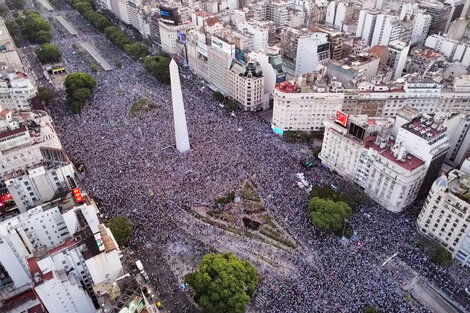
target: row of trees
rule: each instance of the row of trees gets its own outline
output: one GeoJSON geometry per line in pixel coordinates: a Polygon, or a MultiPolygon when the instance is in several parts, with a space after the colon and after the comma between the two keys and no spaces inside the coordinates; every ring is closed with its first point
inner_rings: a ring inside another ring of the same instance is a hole
{"type": "Polygon", "coordinates": [[[106,37],[109,39],[133,59],[136,60],[144,57],[149,54],[147,47],[140,42],[131,43],[131,41],[126,33],[113,26],[110,20],[105,15],[95,11],[92,2],[84,0],[73,0],[72,3],[73,7],[93,25],[97,29],[105,33],[106,37]]]}
{"type": "Polygon", "coordinates": [[[67,96],[67,101],[73,113],[80,113],[82,108],[91,97],[94,89],[96,85],[96,81],[91,75],[84,73],[79,72],[75,72],[67,76],[64,84],[67,96]]]}
{"type": "Polygon", "coordinates": [[[30,43],[34,43],[41,44],[50,42],[51,38],[50,31],[51,27],[48,21],[44,20],[39,13],[40,12],[29,10],[23,10],[23,16],[18,16],[16,22],[20,29],[22,34],[30,43]]]}

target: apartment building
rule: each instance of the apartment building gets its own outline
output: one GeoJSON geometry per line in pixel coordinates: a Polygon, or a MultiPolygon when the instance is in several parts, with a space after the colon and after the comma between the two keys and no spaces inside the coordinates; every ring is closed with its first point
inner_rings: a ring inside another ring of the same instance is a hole
{"type": "Polygon", "coordinates": [[[434,182],[427,198],[417,220],[417,226],[420,233],[439,242],[445,248],[466,267],[470,267],[470,196],[469,192],[470,188],[470,175],[455,169],[445,175],[443,175],[434,182]]]}
{"type": "Polygon", "coordinates": [[[96,205],[86,196],[80,199],[70,193],[64,197],[42,205],[0,223],[0,243],[2,250],[0,261],[4,274],[10,278],[8,284],[0,287],[1,300],[8,301],[21,296],[23,292],[32,289],[36,297],[48,312],[71,312],[90,313],[95,312],[100,306],[96,299],[96,293],[106,285],[106,289],[123,274],[118,247],[109,229],[98,221],[96,205]]]}
{"type": "Polygon", "coordinates": [[[314,72],[307,75],[303,75],[291,81],[287,81],[276,85],[272,92],[273,102],[273,110],[272,127],[275,132],[282,133],[285,131],[311,131],[323,128],[323,120],[334,118],[336,111],[341,109],[344,97],[342,85],[339,81],[333,81],[327,84],[321,72],[314,72]]]}
{"type": "Polygon", "coordinates": [[[0,75],[0,104],[3,109],[14,111],[29,111],[31,108],[30,104],[30,100],[37,95],[37,87],[33,83],[33,82],[26,74],[19,72],[9,73],[4,75],[0,75]]]}
{"type": "Polygon", "coordinates": [[[426,173],[425,162],[407,151],[400,141],[394,139],[392,132],[394,123],[393,119],[383,118],[370,118],[362,115],[350,117],[339,111],[335,120],[328,120],[324,122],[325,131],[322,149],[319,157],[324,165],[346,178],[359,184],[370,197],[392,212],[401,212],[415,200],[426,173]]]}
{"type": "Polygon", "coordinates": [[[248,111],[257,111],[269,107],[269,102],[263,102],[264,88],[264,77],[259,63],[252,61],[245,62],[237,60],[234,60],[229,71],[229,96],[240,104],[243,110],[248,111]]]}

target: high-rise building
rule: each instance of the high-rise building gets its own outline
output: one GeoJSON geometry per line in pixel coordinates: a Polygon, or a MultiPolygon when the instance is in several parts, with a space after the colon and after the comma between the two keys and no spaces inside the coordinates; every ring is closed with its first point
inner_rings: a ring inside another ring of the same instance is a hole
{"type": "Polygon", "coordinates": [[[391,41],[398,40],[400,36],[401,25],[398,17],[382,14],[378,14],[376,20],[374,27],[373,34],[372,38],[369,44],[371,46],[379,45],[380,46],[387,46],[391,41]]]}
{"type": "Polygon", "coordinates": [[[448,27],[447,22],[449,19],[451,11],[451,6],[436,0],[423,0],[418,2],[418,7],[424,11],[431,16],[431,23],[429,29],[429,35],[437,34],[441,33],[445,33],[448,27]]]}
{"type": "Polygon", "coordinates": [[[466,267],[470,267],[470,175],[455,169],[435,180],[417,220],[417,225],[419,232],[437,241],[452,254],[452,256],[462,262],[466,267]]]}
{"type": "Polygon", "coordinates": [[[264,77],[259,63],[253,61],[239,60],[234,60],[229,71],[229,96],[239,103],[244,111],[257,111],[269,107],[269,102],[263,101],[264,89],[264,77]]]}
{"type": "Polygon", "coordinates": [[[371,45],[375,29],[377,19],[380,14],[380,12],[376,10],[361,10],[360,13],[357,27],[356,32],[356,36],[362,39],[367,45],[371,45]]]}
{"type": "Polygon", "coordinates": [[[397,79],[401,77],[406,63],[409,50],[410,47],[404,42],[396,40],[398,41],[393,41],[389,43],[388,47],[388,51],[389,57],[388,55],[387,65],[393,72],[393,79],[397,79]]]}

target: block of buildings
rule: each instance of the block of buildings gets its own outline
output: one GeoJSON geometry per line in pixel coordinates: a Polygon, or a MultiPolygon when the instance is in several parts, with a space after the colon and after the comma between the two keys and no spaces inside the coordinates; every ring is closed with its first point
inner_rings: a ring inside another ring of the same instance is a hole
{"type": "Polygon", "coordinates": [[[439,242],[445,248],[458,260],[467,267],[470,267],[470,175],[461,171],[454,169],[446,175],[443,175],[434,182],[427,198],[417,220],[417,227],[420,233],[439,242]]]}
{"type": "Polygon", "coordinates": [[[264,77],[259,63],[252,61],[237,61],[233,61],[229,71],[229,96],[240,104],[241,108],[246,111],[258,111],[269,107],[269,99],[268,101],[263,97],[264,93],[264,77]]]}

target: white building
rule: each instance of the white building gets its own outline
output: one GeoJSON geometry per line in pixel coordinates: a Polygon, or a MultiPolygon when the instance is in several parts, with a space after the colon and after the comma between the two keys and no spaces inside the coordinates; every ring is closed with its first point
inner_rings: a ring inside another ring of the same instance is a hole
{"type": "Polygon", "coordinates": [[[260,65],[264,78],[264,82],[263,103],[269,103],[271,98],[271,94],[276,84],[283,82],[286,78],[286,73],[283,68],[282,63],[282,59],[279,50],[273,47],[268,49],[264,52],[264,51],[251,52],[248,56],[250,60],[254,60],[260,65]]]}
{"type": "Polygon", "coordinates": [[[470,196],[469,192],[470,186],[470,176],[467,174],[458,170],[452,170],[449,174],[441,176],[434,182],[423,207],[418,217],[417,222],[418,230],[423,234],[437,241],[451,253],[456,258],[466,266],[470,268],[470,196]]]}
{"type": "Polygon", "coordinates": [[[18,72],[19,73],[11,73],[7,75],[0,78],[0,106],[4,109],[15,111],[28,111],[31,109],[29,101],[32,98],[37,95],[37,88],[29,78],[29,77],[22,73],[18,72]]]}
{"type": "Polygon", "coordinates": [[[375,10],[361,10],[360,13],[357,27],[356,32],[356,37],[362,38],[366,44],[370,46],[371,44],[375,29],[375,25],[380,12],[375,10]]]}
{"type": "Polygon", "coordinates": [[[418,45],[424,44],[430,28],[432,20],[432,16],[426,13],[426,11],[419,8],[418,4],[415,4],[411,2],[404,2],[401,9],[400,18],[401,21],[408,20],[413,20],[413,28],[410,41],[410,45],[418,45]]]}
{"type": "Polygon", "coordinates": [[[211,44],[208,48],[208,65],[207,69],[208,73],[208,81],[212,88],[219,91],[227,96],[229,93],[229,82],[228,78],[229,74],[229,68],[232,62],[235,52],[235,45],[215,36],[211,36],[211,44]]]}
{"type": "Polygon", "coordinates": [[[401,25],[398,17],[383,14],[379,14],[376,19],[372,39],[369,45],[372,46],[378,45],[381,46],[387,46],[391,41],[398,40],[400,36],[401,25]]]}
{"type": "Polygon", "coordinates": [[[269,106],[269,102],[263,102],[264,86],[264,77],[260,65],[256,62],[251,61],[243,63],[234,60],[229,71],[229,96],[239,103],[244,111],[256,111],[268,108],[269,106]]]}
{"type": "Polygon", "coordinates": [[[1,299],[5,300],[10,296],[23,292],[25,284],[27,289],[32,287],[37,297],[49,312],[96,312],[96,300],[94,287],[98,289],[105,287],[107,288],[123,274],[119,250],[110,230],[99,222],[96,207],[89,198],[85,196],[85,203],[77,205],[71,193],[65,197],[37,207],[17,216],[0,223],[0,243],[2,250],[0,257],[0,268],[4,269],[3,275],[9,278],[11,282],[10,292],[1,292],[1,299]]]}
{"type": "Polygon", "coordinates": [[[264,50],[268,49],[269,29],[263,22],[253,21],[248,22],[250,23],[243,23],[238,26],[238,30],[245,31],[252,35],[253,44],[252,51],[264,50]]]}
{"type": "Polygon", "coordinates": [[[58,164],[48,164],[44,162],[38,165],[29,167],[27,169],[9,173],[3,177],[7,188],[14,200],[16,205],[20,212],[24,212],[29,208],[36,206],[49,201],[59,194],[72,189],[69,183],[69,178],[74,178],[75,172],[74,166],[70,163],[58,164]]]}
{"type": "Polygon", "coordinates": [[[402,76],[403,70],[406,64],[407,58],[409,52],[410,46],[404,42],[396,40],[389,43],[388,48],[389,58],[388,56],[387,64],[390,69],[393,70],[393,79],[397,79],[402,76]]]}
{"type": "Polygon", "coordinates": [[[369,118],[365,116],[348,116],[339,112],[335,122],[328,120],[324,122],[325,132],[320,158],[323,164],[346,178],[359,184],[370,197],[392,212],[401,212],[415,200],[426,173],[426,169],[422,160],[407,152],[399,141],[393,141],[392,132],[393,121],[385,118],[369,118]]]}
{"type": "Polygon", "coordinates": [[[178,35],[178,31],[186,33],[194,26],[190,23],[187,24],[175,25],[164,22],[161,18],[159,21],[159,29],[160,33],[161,47],[163,51],[169,54],[177,54],[179,53],[178,49],[179,45],[177,43],[178,35]]]}
{"type": "Polygon", "coordinates": [[[341,109],[344,98],[342,86],[340,82],[334,81],[329,84],[322,80],[321,74],[317,73],[311,73],[307,75],[299,76],[295,81],[287,81],[276,85],[272,92],[273,100],[273,110],[272,127],[275,132],[282,133],[285,131],[313,131],[320,130],[323,126],[323,120],[334,118],[336,111],[341,109]]]}
{"type": "Polygon", "coordinates": [[[446,35],[441,35],[433,34],[435,35],[428,36],[425,42],[425,46],[433,49],[438,51],[442,53],[453,61],[458,61],[462,63],[466,67],[470,66],[470,47],[468,43],[460,42],[456,40],[452,39],[446,35]]]}
{"type": "Polygon", "coordinates": [[[320,32],[316,32],[309,35],[299,37],[297,47],[297,51],[296,55],[294,76],[298,76],[304,74],[309,73],[316,70],[319,64],[326,64],[330,58],[330,45],[328,41],[328,35],[324,33],[320,32]]]}

